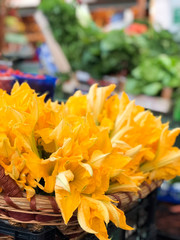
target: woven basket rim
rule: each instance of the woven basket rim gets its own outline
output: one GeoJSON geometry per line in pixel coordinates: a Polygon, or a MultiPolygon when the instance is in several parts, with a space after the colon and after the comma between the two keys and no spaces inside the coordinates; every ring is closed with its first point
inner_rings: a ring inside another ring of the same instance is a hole
{"type": "MultiPolygon", "coordinates": [[[[61,213],[57,205],[54,197],[36,194],[29,202],[24,193],[23,197],[11,197],[5,196],[2,192],[0,195],[0,210],[1,208],[0,218],[9,219],[16,222],[37,223],[41,225],[47,225],[52,224],[57,225],[57,224],[61,225],[63,221],[62,221],[58,221],[62,218],[61,213]],[[20,218],[15,215],[15,217],[12,217],[15,213],[27,215],[27,218],[20,220],[20,218]],[[40,216],[33,219],[34,214],[40,216]],[[10,214],[6,214],[6,212],[10,212],[10,214]],[[26,220],[29,216],[30,220],[26,220]],[[34,201],[34,204],[31,202],[34,201]]],[[[140,187],[140,191],[136,192],[121,192],[108,195],[114,202],[115,205],[122,210],[129,210],[139,199],[143,199],[147,197],[147,195],[153,191],[161,185],[162,181],[154,181],[150,184],[144,182],[140,187]]],[[[73,220],[76,216],[76,211],[69,224],[77,221],[73,220]]]]}
{"type": "MultiPolygon", "coordinates": [[[[25,192],[22,197],[10,197],[6,196],[2,193],[0,193],[0,219],[7,221],[12,225],[19,227],[19,226],[23,227],[25,226],[32,231],[37,231],[41,230],[43,226],[55,226],[66,236],[71,239],[72,238],[83,235],[84,231],[80,226],[77,219],[77,210],[74,214],[66,226],[64,222],[60,210],[57,211],[57,203],[55,207],[55,198],[53,197],[41,195],[36,195],[29,201],[27,200],[25,192]]],[[[162,184],[162,181],[154,181],[149,184],[145,182],[140,186],[140,190],[136,193],[132,192],[121,192],[108,195],[114,202],[113,203],[119,208],[125,211],[129,210],[138,204],[139,200],[145,198],[152,192],[162,184]]]]}

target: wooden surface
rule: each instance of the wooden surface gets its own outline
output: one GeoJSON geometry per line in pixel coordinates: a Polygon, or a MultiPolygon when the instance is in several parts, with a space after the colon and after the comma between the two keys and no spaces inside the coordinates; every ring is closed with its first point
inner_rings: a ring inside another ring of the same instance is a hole
{"type": "Polygon", "coordinates": [[[159,97],[151,96],[141,95],[135,96],[128,94],[128,95],[131,100],[135,100],[135,102],[136,104],[141,106],[152,111],[158,112],[164,114],[166,114],[170,112],[172,108],[172,100],[170,99],[159,97]]]}
{"type": "Polygon", "coordinates": [[[48,22],[46,18],[42,12],[41,11],[37,11],[35,14],[35,19],[40,28],[42,33],[43,33],[44,37],[49,48],[53,57],[55,63],[59,71],[63,73],[66,73],[71,71],[71,67],[69,63],[60,46],[55,39],[51,30],[48,22]]]}

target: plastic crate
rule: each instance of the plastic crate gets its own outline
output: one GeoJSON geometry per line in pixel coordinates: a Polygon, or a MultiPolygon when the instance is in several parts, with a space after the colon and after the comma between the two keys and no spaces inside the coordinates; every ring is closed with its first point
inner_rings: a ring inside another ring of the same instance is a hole
{"type": "Polygon", "coordinates": [[[0,224],[0,233],[6,235],[6,236],[10,236],[14,237],[15,240],[55,240],[55,236],[56,230],[54,227],[48,227],[42,229],[44,230],[36,232],[32,232],[26,229],[27,228],[22,228],[11,226],[10,224],[3,221],[1,221],[0,224]]]}
{"type": "MultiPolygon", "coordinates": [[[[33,232],[27,229],[28,228],[16,227],[11,225],[6,221],[0,221],[0,235],[4,235],[2,236],[4,237],[8,237],[7,240],[11,239],[11,237],[15,240],[55,240],[68,240],[67,237],[62,234],[57,228],[53,226],[49,226],[43,227],[43,229],[39,231],[35,231],[33,232]]],[[[1,240],[1,236],[0,237],[1,240]]]]}
{"type": "MultiPolygon", "coordinates": [[[[24,82],[27,82],[31,88],[35,90],[37,93],[42,94],[47,94],[45,100],[48,100],[49,98],[53,100],[56,82],[57,80],[57,78],[52,76],[47,75],[43,75],[43,78],[38,78],[38,74],[32,74],[24,73],[24,76],[18,75],[11,73],[11,75],[6,77],[2,76],[0,76],[0,88],[1,88],[9,93],[10,93],[11,90],[15,82],[18,81],[20,85],[21,84],[24,82]],[[31,76],[26,76],[26,75],[30,75],[31,76]]],[[[0,73],[4,73],[7,71],[1,70],[0,69],[0,73]]]]}
{"type": "MultiPolygon", "coordinates": [[[[13,75],[16,80],[21,84],[24,82],[27,82],[31,88],[35,90],[38,93],[42,94],[47,93],[46,100],[50,98],[53,99],[55,87],[56,82],[57,78],[51,76],[45,75],[44,74],[44,79],[38,79],[28,78],[21,76],[17,75],[13,75]]],[[[32,74],[30,75],[37,76],[37,74],[36,74],[32,74]]]]}

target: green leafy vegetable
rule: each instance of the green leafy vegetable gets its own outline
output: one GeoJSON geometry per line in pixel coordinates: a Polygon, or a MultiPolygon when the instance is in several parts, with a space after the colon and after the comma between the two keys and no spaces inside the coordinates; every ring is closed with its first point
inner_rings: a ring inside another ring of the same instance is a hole
{"type": "Polygon", "coordinates": [[[95,79],[101,79],[105,75],[111,75],[119,73],[123,70],[130,74],[131,82],[126,84],[126,89],[134,94],[138,94],[142,92],[148,92],[146,85],[151,83],[151,91],[147,94],[154,95],[160,87],[169,86],[174,87],[179,86],[180,72],[180,64],[176,57],[180,54],[180,47],[174,40],[172,34],[165,30],[157,31],[150,27],[146,33],[140,35],[128,36],[124,31],[116,30],[106,33],[96,26],[94,22],[88,20],[88,25],[81,25],[76,16],[76,5],[74,1],[71,5],[62,0],[53,0],[51,1],[43,0],[40,7],[48,19],[55,37],[62,47],[72,67],[73,71],[82,70],[89,72],[95,79]],[[161,84],[152,84],[157,82],[161,84]]]}
{"type": "Polygon", "coordinates": [[[163,86],[162,87],[162,83],[158,82],[154,82],[154,83],[149,84],[143,87],[142,92],[146,95],[154,96],[158,95],[158,94],[161,90],[163,86]]]}
{"type": "Polygon", "coordinates": [[[162,54],[157,57],[145,58],[141,58],[141,63],[134,69],[132,71],[127,81],[125,90],[129,93],[137,95],[138,94],[142,93],[144,94],[153,96],[158,95],[163,88],[168,87],[176,88],[180,86],[180,63],[178,58],[176,57],[171,57],[167,55],[163,54],[162,54]],[[132,85],[133,87],[130,86],[132,85]]]}

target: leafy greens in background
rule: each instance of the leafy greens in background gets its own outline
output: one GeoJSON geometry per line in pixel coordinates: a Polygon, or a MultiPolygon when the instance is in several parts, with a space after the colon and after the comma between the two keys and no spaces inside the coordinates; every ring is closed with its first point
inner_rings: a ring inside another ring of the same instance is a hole
{"type": "Polygon", "coordinates": [[[83,70],[89,72],[94,78],[101,79],[105,75],[113,74],[118,72],[124,69],[131,70],[136,64],[139,53],[139,48],[133,43],[133,39],[124,34],[123,31],[113,31],[109,33],[104,33],[100,28],[96,26],[94,22],[91,22],[87,27],[83,27],[78,21],[76,17],[76,11],[74,6],[66,3],[62,0],[56,0],[52,1],[42,1],[41,8],[48,19],[53,32],[56,39],[62,47],[74,71],[79,70],[83,70]]]}
{"type": "Polygon", "coordinates": [[[174,119],[180,121],[180,61],[179,63],[180,45],[175,41],[180,42],[179,37],[174,40],[174,36],[166,30],[156,31],[147,24],[149,29],[146,33],[129,36],[123,31],[117,30],[106,33],[96,26],[94,22],[90,21],[86,27],[81,25],[76,16],[76,8],[75,4],[68,4],[62,0],[57,0],[49,1],[43,0],[40,7],[47,17],[55,37],[60,44],[70,63],[73,71],[82,70],[89,72],[94,79],[102,79],[104,75],[116,74],[125,69],[128,74],[128,76],[125,88],[126,92],[136,95],[139,94],[144,94],[152,96],[158,95],[164,87],[169,87],[174,88],[174,98],[175,102],[174,115],[174,119]]]}
{"type": "Polygon", "coordinates": [[[125,90],[129,93],[136,95],[141,93],[152,96],[158,95],[163,88],[166,87],[176,88],[180,86],[180,62],[178,58],[176,57],[171,57],[167,55],[163,54],[157,57],[149,58],[142,59],[141,63],[134,69],[132,71],[126,83],[125,90]]]}
{"type": "Polygon", "coordinates": [[[150,28],[148,32],[142,35],[129,36],[120,30],[116,30],[106,33],[103,32],[100,28],[96,26],[94,22],[90,22],[87,27],[83,27],[76,18],[76,10],[75,5],[65,3],[64,0],[60,0],[46,1],[42,1],[41,8],[48,19],[55,37],[62,47],[72,67],[73,71],[82,70],[89,72],[95,79],[100,79],[105,75],[109,75],[118,73],[125,69],[129,72],[140,64],[144,58],[155,57],[162,53],[170,55],[177,55],[179,52],[179,47],[174,41],[172,35],[165,30],[158,32],[150,28]]]}
{"type": "Polygon", "coordinates": [[[157,32],[156,30],[149,26],[149,30],[145,33],[141,35],[137,35],[133,36],[135,43],[140,48],[141,54],[146,56],[155,57],[159,55],[160,54],[165,54],[173,56],[174,55],[178,56],[178,55],[180,52],[180,48],[176,41],[174,40],[174,36],[169,32],[166,30],[161,29],[163,30],[157,32]]]}

